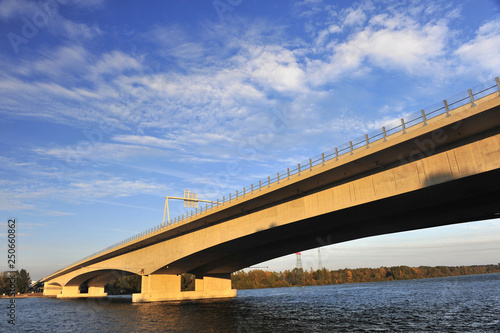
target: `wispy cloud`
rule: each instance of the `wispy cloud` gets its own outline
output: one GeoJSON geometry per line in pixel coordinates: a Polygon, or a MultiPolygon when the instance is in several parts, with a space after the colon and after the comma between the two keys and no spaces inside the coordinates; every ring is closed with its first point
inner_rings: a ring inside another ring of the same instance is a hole
{"type": "Polygon", "coordinates": [[[121,197],[135,195],[140,193],[144,194],[157,193],[163,193],[166,188],[165,186],[139,180],[130,181],[115,177],[115,178],[103,180],[94,180],[90,182],[73,182],[69,184],[69,188],[63,191],[66,194],[70,195],[78,193],[78,197],[89,198],[116,197],[121,197]]]}
{"type": "Polygon", "coordinates": [[[128,135],[117,135],[112,138],[113,141],[130,144],[143,146],[163,148],[166,149],[181,149],[180,140],[171,140],[154,137],[145,135],[146,136],[128,135]]]}
{"type": "Polygon", "coordinates": [[[459,47],[455,52],[461,61],[459,67],[459,71],[468,73],[471,72],[482,71],[488,78],[498,74],[500,71],[500,20],[493,20],[483,24],[476,33],[475,38],[459,47]]]}
{"type": "MultiPolygon", "coordinates": [[[[367,25],[360,30],[356,29],[349,30],[349,35],[345,42],[337,43],[334,34],[342,30],[337,26],[333,25],[318,36],[317,45],[327,44],[324,49],[328,59],[308,60],[308,76],[313,84],[322,84],[330,82],[334,82],[347,75],[361,75],[369,72],[374,68],[395,69],[402,69],[413,75],[433,75],[435,68],[448,64],[444,56],[450,34],[446,19],[435,21],[418,21],[407,13],[401,12],[374,15],[370,17],[367,25]],[[331,36],[327,38],[327,31],[331,36]],[[326,38],[330,39],[329,44],[326,38]]],[[[365,21],[367,15],[359,8],[350,11],[344,21],[343,26],[357,25],[365,21]]]]}
{"type": "Polygon", "coordinates": [[[75,212],[65,212],[57,210],[46,209],[44,204],[40,205],[40,203],[54,201],[76,203],[87,200],[94,200],[97,198],[114,198],[129,197],[139,195],[148,195],[163,196],[169,187],[151,180],[135,179],[126,179],[114,176],[109,176],[105,178],[101,178],[103,174],[98,172],[101,176],[94,175],[95,173],[90,171],[86,172],[79,172],[74,175],[67,175],[68,178],[63,183],[52,182],[47,179],[42,182],[30,182],[28,187],[23,180],[17,181],[4,181],[0,182],[0,210],[7,211],[39,211],[42,215],[55,216],[66,216],[75,215],[75,212]],[[77,179],[78,175],[83,175],[91,179],[77,179]]]}
{"type": "Polygon", "coordinates": [[[0,19],[7,21],[14,18],[18,18],[24,15],[32,14],[35,11],[39,9],[38,5],[34,1],[22,0],[5,0],[0,3],[0,19]]]}
{"type": "MultiPolygon", "coordinates": [[[[336,133],[340,137],[363,134],[381,126],[403,112],[405,103],[400,100],[377,107],[384,115],[378,120],[339,109],[329,113],[322,110],[336,83],[347,78],[368,77],[378,70],[432,80],[436,77],[451,77],[465,71],[478,59],[483,70],[492,72],[499,68],[499,21],[493,20],[481,25],[473,39],[459,43],[449,41],[458,34],[451,26],[452,18],[457,18],[460,12],[444,5],[423,6],[416,3],[403,8],[393,3],[385,10],[369,1],[357,3],[338,12],[316,0],[296,3],[295,8],[308,8],[306,18],[310,35],[299,39],[289,36],[289,27],[262,19],[255,22],[244,21],[231,32],[224,23],[206,23],[203,36],[179,25],[156,25],[149,30],[130,37],[155,45],[154,54],[170,64],[150,70],[150,54],[124,49],[108,49],[98,52],[84,41],[108,34],[102,27],[71,21],[63,17],[50,23],[60,26],[68,36],[80,36],[81,42],[65,42],[53,48],[40,48],[34,56],[14,63],[9,59],[1,65],[0,84],[0,112],[16,118],[34,117],[79,128],[105,123],[111,129],[96,143],[81,141],[64,146],[51,143],[41,144],[31,150],[38,158],[63,162],[79,147],[78,159],[108,165],[123,165],[137,169],[145,167],[136,161],[146,158],[161,164],[167,160],[187,164],[226,162],[233,156],[265,164],[266,151],[260,150],[248,158],[237,152],[256,145],[273,123],[272,109],[279,105],[291,105],[286,131],[271,131],[272,140],[265,140],[266,150],[278,143],[289,148],[289,154],[301,159],[305,152],[297,146],[296,133],[309,138],[319,138],[336,133]]],[[[93,185],[74,181],[68,188],[78,187],[81,191],[109,193],[107,189],[111,184],[96,178],[93,185]]],[[[12,1],[4,1],[0,7],[0,16],[9,19],[25,10],[12,1]]],[[[146,191],[147,187],[135,188],[129,183],[131,192],[146,191]]],[[[103,1],[94,1],[90,5],[96,9],[103,5],[103,1]]],[[[119,196],[127,191],[122,182],[121,190],[113,193],[119,196]]],[[[24,165],[22,169],[34,172],[35,166],[24,165]]],[[[275,156],[279,160],[288,160],[283,156],[275,156]]],[[[76,6],[84,6],[79,2],[71,2],[76,6]]]]}

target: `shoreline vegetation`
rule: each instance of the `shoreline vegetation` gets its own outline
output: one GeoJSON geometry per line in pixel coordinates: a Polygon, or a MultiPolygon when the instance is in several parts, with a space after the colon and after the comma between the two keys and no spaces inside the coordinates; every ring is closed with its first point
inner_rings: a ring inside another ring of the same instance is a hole
{"type": "Polygon", "coordinates": [[[292,270],[286,270],[283,272],[274,272],[259,270],[253,270],[246,272],[242,270],[232,274],[232,287],[235,289],[255,289],[323,285],[375,282],[418,279],[457,276],[496,273],[500,273],[500,264],[495,265],[452,266],[438,266],[434,267],[426,266],[413,267],[403,266],[372,268],[366,268],[329,270],[325,268],[321,270],[304,270],[296,268],[292,270]]]}
{"type": "MultiPolygon", "coordinates": [[[[305,270],[296,268],[282,272],[266,271],[259,269],[247,271],[241,270],[231,274],[232,288],[241,290],[246,289],[257,289],[325,285],[376,282],[418,279],[472,275],[494,273],[500,273],[500,262],[499,264],[463,266],[422,266],[416,267],[400,266],[373,268],[366,268],[330,270],[324,268],[320,270],[305,270]]],[[[141,275],[129,275],[108,283],[105,290],[109,295],[140,293],[141,275]]],[[[16,298],[39,297],[48,297],[39,292],[28,291],[29,280],[18,285],[21,292],[15,295],[16,298]]],[[[186,273],[181,275],[181,291],[187,291],[194,290],[195,276],[191,274],[186,273]]],[[[7,291],[7,272],[0,272],[0,298],[7,298],[12,297],[7,291]]],[[[22,269],[23,273],[29,278],[29,274],[22,269]]]]}

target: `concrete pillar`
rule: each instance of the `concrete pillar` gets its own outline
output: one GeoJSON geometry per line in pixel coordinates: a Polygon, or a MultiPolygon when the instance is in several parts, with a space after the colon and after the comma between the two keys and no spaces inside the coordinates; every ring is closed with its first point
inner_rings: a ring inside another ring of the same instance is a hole
{"type": "Polygon", "coordinates": [[[71,285],[69,286],[63,286],[62,289],[62,293],[58,295],[57,294],[57,298],[71,298],[80,297],[80,295],[86,295],[84,294],[80,294],[79,286],[77,285],[71,285]]]}
{"type": "Polygon", "coordinates": [[[231,289],[231,277],[229,273],[201,277],[197,276],[195,280],[195,291],[189,291],[181,292],[181,275],[155,274],[142,277],[141,293],[133,294],[132,302],[139,302],[173,301],[216,298],[229,298],[236,297],[236,290],[231,289]]]}
{"type": "Polygon", "coordinates": [[[204,286],[204,290],[207,291],[224,291],[231,290],[231,274],[229,273],[227,274],[220,274],[209,276],[204,276],[203,278],[204,286]]]}
{"type": "Polygon", "coordinates": [[[158,274],[142,275],[141,288],[141,293],[133,294],[132,302],[150,302],[168,300],[176,300],[181,291],[181,275],[158,274]]]}
{"type": "Polygon", "coordinates": [[[105,286],[110,279],[109,276],[111,274],[105,274],[95,277],[88,281],[88,293],[83,295],[86,295],[86,297],[105,297],[108,295],[105,291],[105,286]]]}
{"type": "Polygon", "coordinates": [[[63,286],[62,293],[57,295],[57,298],[85,298],[102,297],[106,297],[107,295],[104,290],[104,285],[93,285],[89,280],[88,293],[80,293],[80,286],[76,285],[67,286],[63,286]]]}
{"type": "Polygon", "coordinates": [[[88,297],[106,297],[107,295],[107,293],[105,291],[105,286],[93,286],[89,285],[88,292],[88,297]]]}
{"type": "Polygon", "coordinates": [[[43,295],[48,296],[54,296],[58,295],[62,293],[62,286],[58,285],[44,283],[44,288],[43,295]]]}
{"type": "Polygon", "coordinates": [[[195,291],[200,291],[204,290],[204,281],[203,277],[200,277],[196,276],[195,281],[195,291]]]}

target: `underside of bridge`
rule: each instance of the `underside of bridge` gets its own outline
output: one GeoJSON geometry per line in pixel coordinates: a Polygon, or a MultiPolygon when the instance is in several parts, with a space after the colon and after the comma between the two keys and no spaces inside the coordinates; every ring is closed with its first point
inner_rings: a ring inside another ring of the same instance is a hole
{"type": "Polygon", "coordinates": [[[486,220],[500,217],[500,169],[490,172],[432,186],[416,191],[315,217],[290,224],[266,230],[229,242],[221,244],[197,253],[170,264],[161,271],[165,273],[176,274],[187,272],[197,275],[228,273],[288,254],[318,247],[366,237],[466,222],[486,220]]]}
{"type": "MultiPolygon", "coordinates": [[[[328,245],[366,237],[474,221],[481,221],[500,217],[500,160],[496,160],[500,155],[498,150],[500,143],[499,108],[496,112],[497,118],[486,131],[433,148],[431,153],[415,155],[410,164],[447,152],[465,150],[473,157],[474,149],[489,148],[492,152],[483,153],[493,160],[496,166],[493,170],[455,179],[451,170],[444,172],[427,174],[423,188],[396,195],[300,220],[293,223],[269,228],[232,241],[222,243],[168,264],[158,272],[172,274],[187,272],[197,275],[230,273],[269,260],[293,253],[328,245]],[[478,142],[482,144],[475,147],[478,142]]],[[[377,173],[398,169],[400,174],[403,166],[400,160],[395,163],[389,163],[380,168],[375,168],[349,179],[343,179],[344,184],[377,173]]],[[[341,184],[337,182],[318,187],[311,191],[304,191],[297,195],[305,197],[341,184]]],[[[486,163],[486,159],[478,159],[477,164],[486,163]]],[[[286,200],[296,200],[297,196],[286,200]]]]}

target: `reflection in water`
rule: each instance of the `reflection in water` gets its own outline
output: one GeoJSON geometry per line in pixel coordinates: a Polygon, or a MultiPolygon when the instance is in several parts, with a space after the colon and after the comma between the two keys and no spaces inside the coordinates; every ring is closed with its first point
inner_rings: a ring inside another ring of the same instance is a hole
{"type": "MultiPolygon", "coordinates": [[[[64,300],[37,298],[16,300],[17,322],[14,332],[208,332],[327,332],[338,331],[361,332],[374,331],[399,332],[454,331],[481,332],[500,331],[500,274],[418,280],[325,286],[252,290],[240,290],[237,299],[151,303],[131,303],[131,297],[110,297],[106,299],[86,299],[64,300]]],[[[4,317],[0,323],[0,332],[7,332],[12,328],[4,317]]],[[[9,299],[0,299],[0,307],[5,308],[9,299]]]]}

